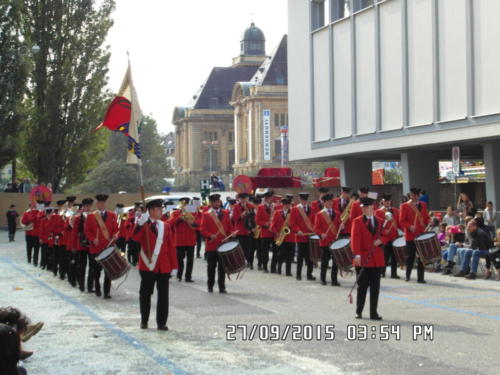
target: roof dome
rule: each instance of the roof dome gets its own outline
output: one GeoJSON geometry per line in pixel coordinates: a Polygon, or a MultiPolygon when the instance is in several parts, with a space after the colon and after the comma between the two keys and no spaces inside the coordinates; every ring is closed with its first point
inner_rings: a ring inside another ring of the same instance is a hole
{"type": "Polygon", "coordinates": [[[265,38],[263,33],[262,30],[255,26],[256,25],[252,22],[250,26],[244,32],[242,36],[242,41],[265,41],[265,38]]]}

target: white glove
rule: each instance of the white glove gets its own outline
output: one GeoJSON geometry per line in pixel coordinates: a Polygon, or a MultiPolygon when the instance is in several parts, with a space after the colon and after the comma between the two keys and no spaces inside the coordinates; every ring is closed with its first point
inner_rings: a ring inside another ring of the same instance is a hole
{"type": "Polygon", "coordinates": [[[170,274],[171,274],[172,277],[175,277],[177,274],[178,269],[177,271],[177,269],[173,269],[170,274]]]}
{"type": "Polygon", "coordinates": [[[138,219],[137,223],[139,226],[143,226],[149,219],[149,215],[147,212],[142,214],[141,215],[138,219]]]}

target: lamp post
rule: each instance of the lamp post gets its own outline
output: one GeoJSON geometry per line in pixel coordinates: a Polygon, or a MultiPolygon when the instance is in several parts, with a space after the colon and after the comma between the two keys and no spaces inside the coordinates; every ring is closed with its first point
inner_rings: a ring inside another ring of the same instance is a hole
{"type": "Polygon", "coordinates": [[[214,140],[215,141],[202,141],[202,144],[206,146],[208,146],[209,152],[209,176],[211,179],[212,173],[212,147],[218,145],[218,141],[214,140]]]}

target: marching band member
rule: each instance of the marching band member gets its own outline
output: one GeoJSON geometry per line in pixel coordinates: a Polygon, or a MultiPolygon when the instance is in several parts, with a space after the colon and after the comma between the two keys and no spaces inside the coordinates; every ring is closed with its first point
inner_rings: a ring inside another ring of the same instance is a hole
{"type": "MultiPolygon", "coordinates": [[[[74,259],[75,259],[75,278],[81,292],[85,291],[85,278],[87,266],[87,259],[90,263],[89,248],[90,244],[85,235],[84,229],[86,221],[90,213],[90,210],[94,200],[90,198],[84,198],[81,203],[81,208],[74,217],[72,223],[72,227],[70,241],[72,249],[76,252],[74,259]]],[[[94,293],[93,284],[94,284],[91,271],[87,277],[87,293],[94,293]]]]}
{"type": "Polygon", "coordinates": [[[128,215],[124,211],[124,204],[120,203],[117,203],[115,209],[115,213],[117,217],[118,223],[117,221],[118,229],[118,238],[116,241],[116,245],[124,255],[126,252],[126,240],[128,227],[127,223],[127,219],[128,215]]]}
{"type": "MultiPolygon", "coordinates": [[[[410,199],[408,202],[401,204],[399,220],[401,226],[404,230],[405,236],[407,253],[408,255],[406,261],[406,281],[409,281],[415,260],[416,250],[415,240],[419,235],[423,234],[430,220],[426,204],[423,202],[418,200],[420,192],[420,189],[416,188],[410,188],[410,199]]],[[[419,258],[417,268],[417,283],[426,283],[424,279],[424,265],[419,258]]]]}
{"type": "Polygon", "coordinates": [[[291,267],[293,259],[295,246],[295,236],[291,231],[289,225],[291,214],[291,206],[292,202],[288,197],[281,200],[282,209],[278,210],[275,210],[272,217],[270,229],[275,235],[277,243],[279,257],[278,264],[277,273],[282,274],[282,264],[285,263],[286,271],[286,276],[292,276],[291,267]]]}
{"type": "Polygon", "coordinates": [[[237,196],[238,202],[234,206],[232,218],[235,231],[237,231],[237,238],[244,252],[249,268],[253,270],[253,250],[251,241],[252,241],[251,237],[253,233],[249,224],[249,220],[251,220],[251,215],[254,215],[254,205],[248,202],[249,194],[245,193],[239,193],[237,196]]]}
{"type": "Polygon", "coordinates": [[[273,192],[268,190],[263,195],[263,203],[258,206],[255,219],[256,225],[256,235],[260,240],[258,251],[259,269],[260,271],[262,269],[264,273],[268,273],[269,251],[272,246],[274,235],[269,229],[271,222],[272,214],[275,208],[273,202],[273,192]]]}
{"type": "Polygon", "coordinates": [[[370,320],[382,320],[382,317],[378,315],[378,300],[380,288],[381,268],[385,266],[384,257],[384,253],[381,246],[383,244],[380,238],[380,233],[382,224],[381,220],[374,216],[374,200],[368,197],[360,198],[360,206],[362,210],[362,215],[353,220],[351,234],[351,248],[355,256],[353,263],[356,268],[357,280],[357,285],[356,318],[361,320],[363,310],[365,303],[368,286],[370,289],[370,320]]]}
{"type": "Polygon", "coordinates": [[[26,212],[24,212],[21,218],[21,222],[26,228],[26,234],[27,257],[29,264],[33,258],[33,265],[36,267],[38,264],[39,253],[40,247],[39,237],[40,225],[40,221],[44,211],[39,210],[42,208],[41,201],[38,201],[38,203],[31,202],[29,208],[26,212]]]}
{"type": "Polygon", "coordinates": [[[312,274],[313,268],[313,264],[309,256],[309,237],[314,234],[313,217],[312,209],[308,203],[309,193],[299,193],[299,199],[300,203],[294,207],[291,211],[290,227],[295,236],[298,246],[297,269],[296,279],[301,281],[301,272],[304,261],[307,267],[307,280],[313,280],[317,279],[312,274]]]}
{"type": "Polygon", "coordinates": [[[46,200],[43,204],[44,205],[43,212],[40,218],[39,234],[39,238],[41,247],[41,256],[40,265],[42,269],[50,270],[52,261],[51,259],[52,247],[53,246],[49,223],[50,215],[52,214],[53,208],[49,207],[51,202],[46,200]]]}
{"type": "Polygon", "coordinates": [[[60,200],[56,202],[57,207],[51,216],[49,223],[50,229],[53,239],[53,244],[52,271],[56,277],[58,272],[61,280],[64,280],[66,275],[65,263],[66,253],[64,246],[64,236],[66,229],[66,225],[63,214],[64,204],[67,202],[64,200],[60,200]]]}
{"type": "Polygon", "coordinates": [[[194,248],[196,244],[196,232],[199,225],[198,213],[189,213],[185,210],[185,206],[189,204],[190,198],[188,197],[184,197],[180,199],[180,208],[172,211],[169,222],[174,233],[178,267],[177,277],[178,281],[182,280],[184,269],[184,258],[186,258],[186,265],[185,282],[193,282],[192,278],[192,274],[194,258],[194,248]]]}
{"type": "MultiPolygon", "coordinates": [[[[203,238],[201,234],[198,225],[196,232],[196,258],[201,258],[201,247],[203,238]]],[[[200,220],[201,217],[201,210],[202,206],[201,205],[200,198],[198,197],[193,197],[193,204],[197,205],[198,206],[197,215],[200,220]]]]}
{"type": "Polygon", "coordinates": [[[330,259],[332,259],[331,280],[331,286],[340,286],[337,279],[338,269],[334,259],[331,254],[329,246],[336,240],[338,232],[340,228],[340,216],[333,208],[333,194],[323,194],[322,199],[324,208],[315,214],[314,227],[315,233],[320,236],[321,258],[321,268],[320,277],[322,285],[326,285],[326,274],[330,259]]]}
{"type": "Polygon", "coordinates": [[[329,190],[329,189],[325,187],[321,187],[318,189],[319,195],[319,199],[314,201],[311,203],[311,207],[313,211],[314,216],[315,215],[324,208],[323,201],[323,197],[328,194],[329,190]]]}
{"type": "Polygon", "coordinates": [[[352,207],[350,213],[350,217],[351,221],[358,217],[362,215],[361,203],[361,199],[364,198],[368,197],[369,189],[365,187],[362,187],[358,189],[359,198],[354,202],[353,201],[352,207]]]}
{"type": "Polygon", "coordinates": [[[161,220],[163,209],[163,203],[162,199],[156,199],[148,202],[146,205],[147,212],[141,215],[137,222],[133,237],[135,241],[140,242],[141,250],[139,260],[139,272],[141,277],[140,294],[141,329],[147,329],[150,312],[151,302],[151,295],[153,294],[155,283],[157,288],[157,303],[156,320],[158,330],[164,331],[168,330],[167,324],[169,301],[169,280],[171,276],[175,276],[177,269],[177,259],[174,240],[170,225],[161,220]]]}
{"type": "Polygon", "coordinates": [[[342,187],[340,196],[333,200],[333,208],[336,213],[340,218],[346,209],[348,214],[344,223],[341,227],[341,232],[339,238],[345,238],[350,236],[351,230],[352,225],[350,217],[350,211],[352,207],[351,196],[352,189],[349,187],[342,187]]]}
{"type": "MultiPolygon", "coordinates": [[[[89,252],[91,256],[90,263],[90,269],[95,285],[95,293],[98,297],[101,296],[101,291],[100,278],[102,267],[96,262],[96,257],[104,250],[111,245],[111,243],[117,239],[118,233],[117,217],[115,213],[106,209],[106,202],[109,196],[105,194],[99,194],[95,196],[97,210],[88,215],[87,219],[84,226],[84,233],[90,244],[89,252]]],[[[111,299],[110,293],[111,281],[105,273],[104,280],[104,299],[111,299]]]]}
{"type": "MultiPolygon", "coordinates": [[[[375,214],[383,223],[381,231],[381,240],[383,241],[384,245],[385,264],[387,265],[390,259],[391,265],[391,278],[396,279],[401,279],[397,274],[397,265],[395,255],[393,249],[392,242],[399,237],[398,231],[399,225],[399,209],[392,207],[391,195],[384,195],[382,201],[382,207],[376,210],[375,214]]],[[[386,268],[385,266],[382,272],[382,277],[385,277],[386,268]]]]}
{"type": "Polygon", "coordinates": [[[203,236],[206,240],[205,245],[205,251],[207,255],[207,280],[208,292],[212,294],[215,281],[215,273],[217,268],[218,276],[218,285],[220,293],[227,293],[225,286],[225,272],[221,263],[217,255],[217,249],[227,237],[231,236],[232,228],[229,217],[229,213],[221,208],[222,203],[220,199],[220,194],[213,194],[209,196],[210,209],[203,213],[201,221],[200,230],[203,236]]]}
{"type": "Polygon", "coordinates": [[[61,245],[61,265],[60,272],[63,271],[63,279],[65,274],[67,275],[68,281],[74,288],[76,285],[76,274],[74,273],[76,261],[73,255],[71,239],[71,219],[74,215],[77,208],[75,203],[76,199],[76,196],[68,196],[66,199],[66,204],[64,210],[63,208],[62,216],[64,223],[64,229],[62,237],[60,241],[61,245]]]}
{"type": "MultiPolygon", "coordinates": [[[[138,257],[140,250],[140,244],[136,241],[133,240],[133,236],[131,234],[128,249],[128,255],[129,263],[136,267],[138,261],[138,257]]],[[[138,219],[144,211],[143,202],[134,202],[134,217],[131,224],[129,224],[130,228],[130,233],[134,234],[133,233],[138,219]]]]}

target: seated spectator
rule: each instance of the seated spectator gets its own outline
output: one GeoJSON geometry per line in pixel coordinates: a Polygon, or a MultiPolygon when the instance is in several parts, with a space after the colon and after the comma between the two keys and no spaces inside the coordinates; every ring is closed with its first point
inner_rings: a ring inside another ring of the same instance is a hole
{"type": "Polygon", "coordinates": [[[489,249],[492,245],[490,237],[484,230],[480,229],[476,221],[477,220],[471,220],[468,225],[467,230],[470,234],[471,242],[470,248],[465,251],[460,271],[454,276],[461,277],[465,276],[466,279],[475,279],[479,262],[479,258],[486,257],[489,253],[489,249]],[[470,273],[468,271],[470,265],[470,273]],[[472,265],[471,262],[471,257],[472,259],[472,265]]]}
{"type": "Polygon", "coordinates": [[[5,375],[27,375],[26,369],[17,365],[20,359],[21,346],[20,343],[21,342],[20,337],[16,330],[12,327],[6,324],[0,323],[0,374],[5,375]]]}
{"type": "Polygon", "coordinates": [[[443,222],[447,224],[448,226],[457,225],[460,223],[460,220],[455,211],[453,208],[454,207],[449,206],[447,209],[446,215],[443,218],[443,222]]]}
{"type": "MultiPolygon", "coordinates": [[[[468,249],[471,242],[469,231],[465,230],[465,225],[461,224],[457,227],[451,227],[449,232],[453,233],[453,238],[448,249],[447,254],[447,259],[448,265],[444,268],[443,273],[445,275],[450,275],[452,272],[455,265],[455,255],[459,256],[458,257],[458,264],[462,263],[461,261],[463,253],[468,249]]],[[[467,217],[466,220],[467,224],[472,221],[472,217],[467,217]]]]}
{"type": "Polygon", "coordinates": [[[440,223],[438,218],[434,217],[431,220],[430,227],[428,230],[429,232],[433,232],[437,234],[441,233],[440,232],[440,223]]]}
{"type": "Polygon", "coordinates": [[[438,239],[442,247],[444,247],[448,245],[451,238],[451,237],[447,231],[447,224],[445,223],[441,223],[439,226],[439,228],[438,239]]]}
{"type": "Polygon", "coordinates": [[[486,258],[486,268],[487,270],[485,275],[485,279],[489,279],[491,276],[491,270],[492,263],[495,268],[496,272],[496,280],[500,282],[500,229],[498,229],[496,233],[496,238],[494,238],[494,248],[490,250],[490,252],[486,258]]]}

